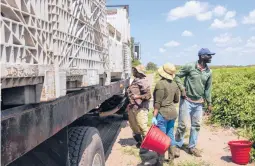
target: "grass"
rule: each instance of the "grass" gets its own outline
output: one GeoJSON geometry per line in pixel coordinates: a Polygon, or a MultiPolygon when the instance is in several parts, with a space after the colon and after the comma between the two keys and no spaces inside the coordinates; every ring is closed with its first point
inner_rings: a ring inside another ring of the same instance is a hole
{"type": "Polygon", "coordinates": [[[134,156],[139,157],[139,150],[137,148],[130,146],[126,146],[122,148],[123,153],[125,154],[134,156]]]}
{"type": "Polygon", "coordinates": [[[152,74],[156,72],[152,70],[151,70],[147,70],[146,69],[145,74],[152,74]]]}
{"type": "Polygon", "coordinates": [[[177,166],[210,166],[210,164],[205,162],[205,161],[200,160],[202,161],[192,160],[193,161],[189,160],[184,160],[186,161],[182,161],[177,164],[177,166]]]}

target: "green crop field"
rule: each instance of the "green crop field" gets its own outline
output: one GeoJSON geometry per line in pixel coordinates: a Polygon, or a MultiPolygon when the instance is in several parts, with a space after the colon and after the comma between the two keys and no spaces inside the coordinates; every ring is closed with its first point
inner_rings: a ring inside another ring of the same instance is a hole
{"type": "MultiPolygon", "coordinates": [[[[213,81],[212,98],[214,107],[211,118],[211,122],[215,123],[219,123],[224,126],[229,126],[237,128],[242,128],[245,132],[244,136],[248,138],[253,141],[255,141],[255,67],[251,67],[243,68],[227,68],[213,69],[213,81]]],[[[255,152],[252,151],[253,159],[255,159],[255,152]]]]}

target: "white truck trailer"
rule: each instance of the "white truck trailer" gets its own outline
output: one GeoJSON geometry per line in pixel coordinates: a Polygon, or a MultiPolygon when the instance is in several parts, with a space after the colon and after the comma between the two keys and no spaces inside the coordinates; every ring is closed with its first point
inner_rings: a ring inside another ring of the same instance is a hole
{"type": "Polygon", "coordinates": [[[90,111],[103,105],[104,110],[116,108],[121,109],[123,114],[127,102],[124,92],[129,83],[131,71],[130,27],[127,8],[121,8],[116,9],[114,21],[108,21],[113,15],[106,8],[106,0],[1,0],[1,18],[0,22],[1,36],[1,114],[2,133],[1,143],[1,165],[16,165],[20,166],[39,165],[82,165],[86,166],[99,165],[104,165],[104,150],[100,135],[97,129],[85,122],[90,111]],[[126,20],[119,23],[119,19],[126,20]]]}

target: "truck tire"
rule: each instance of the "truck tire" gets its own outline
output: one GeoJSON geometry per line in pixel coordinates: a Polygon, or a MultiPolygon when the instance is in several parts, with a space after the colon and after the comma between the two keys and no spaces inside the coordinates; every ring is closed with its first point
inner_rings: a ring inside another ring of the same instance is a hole
{"type": "Polygon", "coordinates": [[[105,166],[104,148],[98,131],[96,128],[92,127],[79,126],[81,127],[76,127],[70,128],[69,133],[69,141],[68,145],[69,151],[70,166],[105,166]]]}

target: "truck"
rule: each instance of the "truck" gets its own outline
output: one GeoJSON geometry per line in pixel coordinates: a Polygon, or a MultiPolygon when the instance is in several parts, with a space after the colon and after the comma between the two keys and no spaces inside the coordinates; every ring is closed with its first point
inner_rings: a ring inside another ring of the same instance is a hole
{"type": "MultiPolygon", "coordinates": [[[[1,102],[1,165],[30,166],[44,165],[51,166],[60,165],[81,166],[105,166],[105,150],[103,145],[109,145],[108,135],[114,133],[103,124],[99,127],[102,119],[116,113],[127,119],[126,108],[128,101],[125,92],[129,84],[131,75],[131,52],[129,10],[128,5],[124,5],[107,8],[105,0],[1,0],[1,18],[0,22],[1,36],[1,70],[0,74],[1,82],[0,86],[1,102]],[[101,133],[98,128],[104,128],[101,133]]],[[[110,120],[114,129],[115,119],[110,120]]]]}

